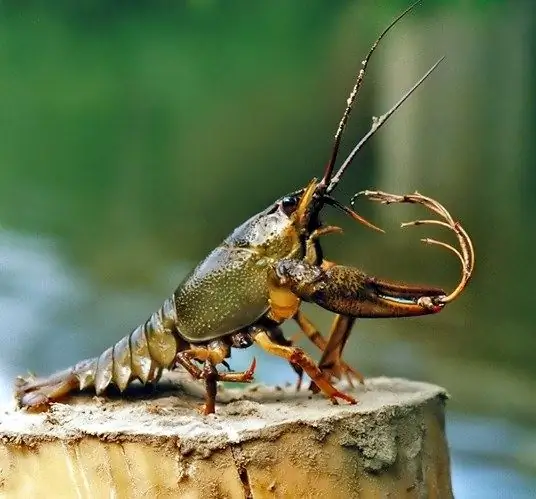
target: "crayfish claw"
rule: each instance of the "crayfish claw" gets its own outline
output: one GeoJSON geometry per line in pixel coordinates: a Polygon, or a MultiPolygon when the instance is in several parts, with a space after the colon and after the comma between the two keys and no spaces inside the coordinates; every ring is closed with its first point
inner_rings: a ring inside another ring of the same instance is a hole
{"type": "Polygon", "coordinates": [[[456,288],[448,295],[429,297],[429,304],[423,297],[421,305],[430,308],[442,306],[455,300],[466,287],[472,276],[475,260],[474,246],[468,234],[458,221],[456,221],[442,204],[432,198],[423,195],[416,191],[412,194],[400,195],[377,191],[364,190],[357,193],[351,198],[351,206],[357,198],[363,196],[370,200],[386,204],[403,203],[420,204],[441,217],[441,220],[433,219],[425,219],[406,222],[401,224],[402,228],[411,226],[432,225],[442,226],[454,232],[460,246],[459,250],[447,243],[429,238],[420,239],[423,243],[442,247],[455,254],[462,264],[462,275],[456,288]]]}

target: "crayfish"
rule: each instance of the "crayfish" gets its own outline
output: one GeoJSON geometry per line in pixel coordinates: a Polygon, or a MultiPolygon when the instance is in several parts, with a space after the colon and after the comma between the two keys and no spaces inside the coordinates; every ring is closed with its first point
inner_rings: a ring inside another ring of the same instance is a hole
{"type": "Polygon", "coordinates": [[[360,374],[342,361],[342,352],[356,318],[417,316],[437,313],[458,296],[470,280],[474,263],[474,253],[470,238],[464,230],[437,201],[417,193],[401,196],[375,191],[364,191],[361,195],[371,200],[386,203],[418,203],[439,215],[442,220],[420,220],[408,223],[414,225],[440,225],[455,231],[461,250],[439,241],[426,239],[426,242],[443,246],[454,252],[462,262],[463,272],[459,286],[448,295],[440,288],[401,284],[367,275],[357,268],[334,263],[324,258],[320,242],[323,236],[342,231],[339,227],[324,224],[319,216],[326,205],[340,209],[355,220],[376,228],[353,210],[353,199],[349,207],[342,204],[331,195],[343,174],[363,146],[430,74],[435,70],[441,59],[387,112],[374,120],[371,129],[355,147],[338,170],[334,172],[341,138],[364,78],[368,62],[382,38],[414,5],[392,22],[375,41],[363,62],[335,135],[332,153],[320,181],[314,178],[302,188],[285,195],[238,227],[187,276],[174,292],[148,320],[97,357],[82,361],[70,368],[47,377],[18,379],[16,393],[19,406],[34,410],[42,410],[72,392],[92,387],[100,395],[113,383],[121,392],[135,379],[144,384],[157,381],[164,370],[181,366],[195,378],[204,381],[206,389],[205,414],[214,413],[218,381],[249,382],[254,378],[255,359],[244,372],[231,372],[227,363],[232,348],[246,348],[255,344],[271,354],[286,359],[301,378],[304,372],[311,378],[311,389],[321,392],[335,403],[339,399],[353,404],[357,401],[351,396],[338,390],[332,383],[343,374],[363,379],[360,374]],[[281,325],[291,318],[323,353],[318,364],[304,351],[284,336],[281,325]],[[299,308],[303,301],[313,303],[336,314],[328,340],[320,333],[299,308]],[[228,371],[217,370],[221,363],[228,371]]]}

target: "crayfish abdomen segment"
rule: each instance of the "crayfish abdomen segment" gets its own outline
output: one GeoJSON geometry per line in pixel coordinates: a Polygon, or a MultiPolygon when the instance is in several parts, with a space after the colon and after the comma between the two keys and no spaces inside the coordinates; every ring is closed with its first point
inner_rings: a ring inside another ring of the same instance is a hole
{"type": "Polygon", "coordinates": [[[124,337],[98,357],[82,361],[70,368],[47,377],[39,378],[19,378],[16,385],[16,399],[20,406],[35,410],[42,410],[51,402],[63,398],[73,391],[94,387],[96,393],[101,394],[112,383],[122,392],[130,383],[137,379],[144,384],[158,381],[163,369],[172,367],[179,351],[187,347],[188,343],[181,338],[176,328],[176,315],[173,298],[169,298],[159,310],[153,314],[143,325],[139,326],[128,336],[124,337]]]}

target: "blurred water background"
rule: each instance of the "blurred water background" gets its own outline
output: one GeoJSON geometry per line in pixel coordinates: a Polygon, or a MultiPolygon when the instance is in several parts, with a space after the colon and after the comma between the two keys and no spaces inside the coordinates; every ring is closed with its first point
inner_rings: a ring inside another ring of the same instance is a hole
{"type": "MultiPolygon", "coordinates": [[[[146,318],[176,286],[185,273],[237,225],[281,195],[320,175],[330,151],[332,138],[359,63],[377,33],[407,5],[405,1],[218,2],[210,0],[182,2],[4,1],[0,5],[0,394],[3,402],[10,401],[12,378],[25,371],[48,372],[97,354],[146,318]]],[[[533,255],[536,175],[534,136],[536,131],[536,8],[532,1],[427,1],[392,32],[375,57],[343,146],[345,153],[369,127],[371,116],[383,113],[441,54],[448,57],[439,70],[369,144],[345,177],[336,196],[345,203],[353,192],[369,187],[408,193],[416,189],[441,200],[462,221],[474,239],[478,258],[474,280],[464,296],[438,316],[414,319],[361,321],[351,338],[345,357],[367,375],[405,376],[443,385],[451,392],[448,420],[455,492],[458,498],[536,497],[536,308],[533,302],[536,268],[533,255]]],[[[418,212],[404,208],[361,204],[361,212],[388,230],[388,235],[378,235],[327,209],[325,218],[346,228],[345,237],[331,236],[323,242],[330,259],[359,266],[379,276],[453,287],[459,275],[458,263],[447,252],[419,245],[418,238],[431,232],[415,229],[400,231],[397,224],[418,212]]],[[[258,376],[268,382],[292,381],[294,375],[281,361],[255,352],[259,359],[258,376]]],[[[245,368],[254,352],[251,348],[233,356],[233,369],[245,368]]],[[[307,307],[316,324],[327,330],[329,314],[307,307]]]]}

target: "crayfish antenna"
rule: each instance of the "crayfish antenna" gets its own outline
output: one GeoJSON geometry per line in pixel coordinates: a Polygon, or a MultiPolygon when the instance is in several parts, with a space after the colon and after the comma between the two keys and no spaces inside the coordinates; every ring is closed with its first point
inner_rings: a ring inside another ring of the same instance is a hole
{"type": "Polygon", "coordinates": [[[454,232],[457,238],[461,250],[459,250],[444,242],[429,238],[420,239],[424,243],[443,247],[454,253],[461,262],[462,270],[462,275],[459,283],[455,289],[447,296],[440,296],[431,298],[432,304],[446,304],[455,300],[467,286],[472,276],[475,262],[475,254],[473,244],[468,234],[458,221],[455,220],[444,206],[437,201],[431,198],[416,192],[412,194],[404,195],[400,195],[392,194],[381,191],[370,191],[366,190],[358,193],[353,196],[351,200],[352,207],[357,197],[362,196],[370,200],[379,202],[383,204],[404,203],[420,204],[424,206],[441,217],[443,220],[430,219],[409,221],[401,224],[402,228],[410,226],[431,225],[437,225],[448,228],[454,232]]]}
{"type": "Polygon", "coordinates": [[[368,141],[388,120],[398,109],[417,89],[431,74],[445,58],[443,55],[435,64],[433,64],[430,68],[387,112],[378,117],[373,117],[371,128],[352,150],[339,169],[336,174],[332,177],[330,182],[325,191],[328,194],[336,187],[342,176],[357,154],[368,141]]]}
{"type": "Polygon", "coordinates": [[[366,219],[349,207],[342,204],[332,197],[327,195],[323,197],[327,205],[336,207],[347,214],[356,221],[372,229],[381,233],[385,233],[385,231],[371,222],[366,219]]]}
{"type": "Polygon", "coordinates": [[[364,78],[368,64],[375,50],[381,41],[386,35],[402,18],[416,7],[423,0],[417,0],[398,16],[386,27],[375,41],[361,64],[361,68],[358,73],[353,87],[346,102],[347,104],[344,112],[342,116],[335,134],[331,157],[325,169],[323,177],[320,183],[324,188],[329,184],[337,158],[341,140],[354,104],[356,100],[364,78]]]}

